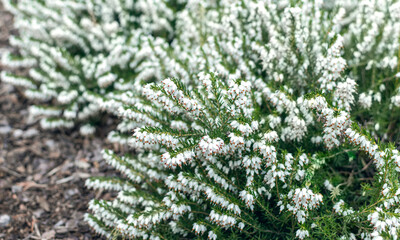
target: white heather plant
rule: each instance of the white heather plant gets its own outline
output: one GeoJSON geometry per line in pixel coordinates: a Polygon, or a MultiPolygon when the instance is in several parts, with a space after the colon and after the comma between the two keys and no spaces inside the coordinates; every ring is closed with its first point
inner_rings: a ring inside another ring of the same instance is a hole
{"type": "MultiPolygon", "coordinates": [[[[385,137],[379,130],[379,121],[386,116],[369,114],[378,119],[371,132],[369,120],[361,109],[370,107],[376,96],[372,96],[373,80],[362,77],[368,69],[368,64],[356,64],[352,52],[357,48],[348,36],[357,35],[360,28],[350,26],[364,22],[352,22],[353,18],[369,18],[371,22],[379,20],[366,15],[372,13],[360,11],[358,7],[369,6],[373,13],[380,12],[386,14],[388,24],[395,23],[397,2],[386,1],[383,7],[376,7],[379,1],[341,2],[331,5],[316,1],[287,2],[255,1],[239,2],[220,1],[218,6],[208,3],[191,2],[177,15],[175,31],[177,35],[170,45],[164,45],[160,60],[153,63],[152,69],[169,69],[157,75],[158,83],[107,96],[91,96],[99,105],[119,114],[123,121],[109,137],[111,141],[132,146],[137,152],[136,156],[119,156],[109,150],[104,151],[105,160],[124,174],[127,178],[94,178],[86,182],[89,188],[119,191],[114,201],[94,200],[90,203],[91,212],[85,219],[99,233],[109,237],[114,236],[154,239],[204,238],[213,239],[290,239],[294,238],[337,239],[396,239],[400,233],[399,196],[399,155],[394,146],[378,142],[385,137]],[[356,88],[360,86],[368,90],[364,94],[356,88]],[[128,135],[134,129],[133,138],[128,135]],[[194,14],[198,21],[192,20],[194,14]]],[[[399,67],[398,57],[394,54],[398,47],[398,29],[391,28],[393,32],[384,38],[376,37],[377,41],[396,42],[393,47],[383,45],[381,53],[392,59],[389,71],[376,68],[375,73],[382,72],[379,77],[389,76],[380,87],[380,91],[388,90],[389,97],[395,92],[392,84],[396,79],[394,66],[399,67]]],[[[390,101],[385,101],[385,107],[390,107],[390,101]]],[[[369,51],[381,51],[372,47],[369,51]]]]}
{"type": "MultiPolygon", "coordinates": [[[[204,3],[189,3],[177,16],[177,35],[164,56],[171,60],[171,66],[162,61],[154,63],[155,68],[168,68],[161,83],[147,85],[136,92],[128,91],[105,97],[93,96],[100,106],[118,112],[123,121],[109,137],[111,141],[127,144],[134,148],[139,155],[121,157],[109,150],[104,151],[105,160],[124,174],[126,178],[94,178],[87,181],[88,188],[118,190],[118,196],[114,201],[94,200],[90,203],[91,214],[86,217],[89,224],[99,233],[109,237],[116,236],[152,239],[206,238],[211,239],[290,239],[294,238],[337,239],[371,239],[396,238],[399,234],[399,196],[398,154],[393,145],[378,144],[370,135],[383,137],[358,126],[367,124],[359,118],[365,113],[358,111],[357,88],[365,79],[345,68],[348,64],[345,58],[353,46],[340,33],[351,34],[348,19],[367,1],[345,5],[340,2],[329,9],[320,2],[303,1],[290,5],[265,1],[233,3],[229,1],[220,1],[218,7],[204,3]],[[183,69],[174,67],[175,62],[187,64],[183,69]],[[195,11],[198,22],[190,20],[195,11]],[[129,130],[134,130],[133,138],[129,136],[129,130]]],[[[387,9],[393,9],[391,2],[387,2],[387,9]]],[[[366,93],[358,98],[370,98],[366,93]]]]}
{"type": "Polygon", "coordinates": [[[311,95],[301,103],[312,114],[316,125],[311,134],[323,134],[323,141],[327,148],[340,147],[335,151],[329,151],[313,146],[310,138],[300,143],[283,141],[263,117],[269,110],[256,102],[251,83],[243,80],[222,80],[214,74],[199,73],[199,85],[190,91],[179,80],[167,78],[160,83],[147,85],[143,91],[146,98],[142,100],[142,110],[131,107],[133,113],[151,121],[144,126],[136,129],[129,144],[140,151],[139,155],[120,157],[108,149],[104,151],[104,159],[128,178],[92,178],[85,183],[92,189],[106,189],[120,192],[114,201],[94,200],[89,204],[93,213],[86,216],[87,221],[97,232],[109,237],[116,235],[155,239],[168,239],[204,237],[211,239],[265,239],[269,237],[282,239],[297,237],[301,239],[308,237],[319,239],[336,239],[338,235],[345,239],[356,236],[368,239],[375,236],[389,236],[396,238],[399,233],[398,222],[398,207],[400,191],[398,187],[399,153],[391,147],[378,146],[354,125],[345,110],[339,110],[330,106],[330,100],[320,95],[311,95]],[[348,162],[338,158],[357,148],[372,160],[375,168],[375,179],[372,186],[357,190],[353,179],[354,171],[363,172],[362,166],[356,166],[349,176],[342,176],[337,172],[340,168],[334,161],[348,162]]]}
{"type": "MultiPolygon", "coordinates": [[[[391,140],[398,142],[398,108],[400,101],[399,25],[400,7],[399,1],[385,0],[337,1],[275,1],[271,0],[173,1],[150,0],[34,1],[32,5],[27,0],[7,7],[16,14],[16,25],[27,33],[11,41],[21,48],[21,59],[5,56],[3,61],[10,67],[33,67],[30,74],[33,81],[4,74],[1,79],[27,88],[27,96],[36,88],[36,98],[47,101],[55,100],[57,107],[32,107],[32,113],[58,117],[50,125],[46,119],[44,126],[73,126],[72,116],[83,115],[82,122],[102,109],[121,118],[117,129],[109,134],[110,141],[131,146],[136,154],[122,156],[109,150],[103,150],[104,159],[126,177],[88,179],[87,187],[118,192],[113,201],[92,200],[86,220],[96,232],[107,237],[158,239],[306,239],[397,239],[400,232],[399,182],[400,156],[391,140]]],[[[93,131],[93,126],[85,125],[80,131],[85,134],[93,131]]]]}
{"type": "Polygon", "coordinates": [[[41,126],[46,129],[59,128],[70,128],[82,122],[80,132],[84,135],[92,134],[99,119],[99,106],[91,101],[87,95],[93,93],[104,95],[105,93],[133,87],[135,83],[129,79],[136,73],[129,71],[129,63],[133,65],[133,58],[138,62],[132,67],[137,67],[146,56],[137,56],[138,49],[145,48],[149,38],[157,36],[168,41],[172,36],[173,9],[167,5],[168,1],[158,0],[90,0],[86,1],[66,0],[21,0],[16,2],[11,0],[3,0],[6,9],[13,13],[15,25],[19,31],[19,36],[11,36],[10,41],[11,45],[19,48],[19,55],[15,56],[9,53],[4,54],[1,60],[2,64],[10,69],[23,68],[29,67],[29,76],[16,76],[6,71],[1,72],[1,80],[24,88],[25,96],[39,103],[29,109],[32,116],[41,116],[41,126]],[[124,84],[129,80],[129,84],[124,84]]]}

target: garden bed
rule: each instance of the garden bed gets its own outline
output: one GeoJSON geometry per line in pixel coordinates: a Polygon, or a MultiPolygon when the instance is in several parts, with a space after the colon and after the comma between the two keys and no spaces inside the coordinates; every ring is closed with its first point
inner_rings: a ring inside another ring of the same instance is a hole
{"type": "MultiPolygon", "coordinates": [[[[109,129],[113,128],[113,121],[109,121],[108,126],[93,139],[85,138],[79,134],[79,128],[68,131],[54,131],[42,130],[38,121],[30,118],[27,110],[29,105],[27,101],[17,89],[10,85],[0,82],[0,216],[0,239],[89,239],[98,238],[83,221],[83,216],[87,209],[87,202],[97,194],[106,198],[111,197],[98,192],[90,191],[84,187],[85,179],[90,176],[111,174],[106,165],[101,161],[101,150],[107,145],[104,140],[109,129]]],[[[0,3],[0,55],[9,48],[7,37],[15,31],[12,27],[12,16],[3,10],[0,3]]],[[[0,61],[0,70],[3,68],[0,61]]]]}

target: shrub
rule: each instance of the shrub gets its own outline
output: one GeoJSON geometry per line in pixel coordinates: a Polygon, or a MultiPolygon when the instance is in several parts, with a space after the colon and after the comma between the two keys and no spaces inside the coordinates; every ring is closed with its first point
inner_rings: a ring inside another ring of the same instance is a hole
{"type": "Polygon", "coordinates": [[[1,73],[2,81],[24,87],[25,96],[39,103],[30,108],[30,113],[35,116],[42,116],[41,125],[44,129],[51,128],[72,127],[78,122],[83,123],[80,130],[84,135],[93,133],[98,120],[99,106],[88,99],[87,95],[94,93],[104,95],[110,92],[132,88],[135,84],[132,77],[136,74],[129,69],[139,68],[146,57],[139,49],[145,49],[148,40],[156,36],[167,41],[173,36],[172,26],[174,6],[168,6],[166,1],[118,1],[101,0],[85,1],[22,0],[15,3],[10,0],[2,0],[5,7],[14,14],[15,26],[19,29],[20,36],[10,37],[10,44],[19,48],[19,55],[5,54],[2,58],[2,64],[11,68],[29,67],[29,76],[17,76],[5,71],[1,73]]]}
{"type": "MultiPolygon", "coordinates": [[[[139,91],[117,94],[110,98],[96,97],[98,104],[120,114],[123,122],[118,131],[111,132],[109,140],[132,146],[138,154],[121,156],[109,150],[104,150],[104,159],[124,174],[126,178],[92,178],[86,183],[89,188],[115,190],[118,194],[114,201],[94,200],[89,205],[93,213],[86,216],[87,221],[97,232],[107,236],[137,237],[148,239],[206,238],[213,239],[265,239],[269,237],[276,239],[306,238],[327,239],[368,239],[397,238],[399,226],[398,152],[393,145],[382,142],[385,132],[374,126],[375,122],[383,121],[390,113],[364,111],[365,102],[362,93],[358,96],[357,86],[366,92],[376,88],[375,81],[386,86],[381,109],[390,107],[392,94],[396,94],[396,88],[388,81],[396,80],[398,37],[399,29],[389,27],[396,23],[395,10],[398,4],[389,2],[384,6],[365,2],[349,4],[324,5],[318,2],[300,1],[290,5],[259,2],[232,3],[223,0],[218,7],[205,7],[195,26],[200,26],[198,38],[195,32],[175,31],[183,35],[191,33],[191,39],[200,39],[197,45],[185,46],[185,56],[191,56],[192,61],[186,62],[185,72],[178,77],[174,71],[160,83],[147,85],[139,91]],[[373,40],[358,32],[367,21],[351,19],[368,19],[369,23],[388,27],[393,33],[374,36],[373,40]],[[372,40],[381,47],[362,50],[361,44],[372,40]],[[355,57],[358,51],[368,54],[373,64],[355,57]],[[385,20],[374,18],[373,14],[385,16],[385,20]],[[381,64],[384,58],[391,59],[389,64],[381,64]],[[178,80],[183,76],[192,76],[188,79],[178,80]],[[128,132],[134,128],[133,138],[128,132]],[[361,43],[354,40],[356,35],[361,43]]],[[[182,52],[174,54],[181,45],[171,43],[170,58],[182,59],[182,52]]],[[[177,22],[192,12],[192,4],[177,16],[177,22]]]]}
{"type": "Polygon", "coordinates": [[[109,150],[104,151],[104,159],[111,165],[122,172],[128,178],[92,178],[86,182],[87,186],[96,189],[105,189],[119,191],[118,197],[114,201],[94,200],[89,204],[94,215],[87,215],[87,221],[98,232],[108,236],[113,232],[127,237],[176,238],[180,235],[186,238],[204,235],[211,239],[220,238],[248,239],[253,237],[264,239],[268,237],[283,238],[295,237],[336,238],[341,236],[350,238],[356,234],[366,238],[369,234],[395,237],[398,233],[397,223],[399,154],[393,147],[380,146],[359,130],[349,118],[348,112],[331,107],[326,98],[320,95],[310,96],[301,103],[305,111],[309,111],[315,124],[307,139],[297,143],[283,141],[281,134],[271,128],[267,109],[256,103],[250,83],[245,81],[222,81],[213,74],[199,74],[199,88],[188,91],[182,83],[175,79],[165,79],[160,85],[147,85],[143,95],[156,106],[147,105],[141,113],[147,115],[149,124],[136,129],[130,144],[145,151],[137,156],[120,157],[109,150]],[[375,179],[369,184],[357,178],[365,169],[362,162],[368,156],[375,165],[375,179]],[[312,137],[322,133],[325,149],[340,148],[328,151],[312,143],[312,137]],[[352,170],[345,175],[340,173],[341,164],[352,164],[352,170]],[[360,150],[356,159],[350,159],[360,150]]]}

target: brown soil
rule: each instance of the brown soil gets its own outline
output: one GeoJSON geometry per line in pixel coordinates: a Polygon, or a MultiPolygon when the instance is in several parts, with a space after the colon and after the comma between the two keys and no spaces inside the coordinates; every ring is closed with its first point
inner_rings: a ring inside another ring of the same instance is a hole
{"type": "MultiPolygon", "coordinates": [[[[101,160],[100,152],[104,148],[109,147],[105,141],[107,132],[114,127],[112,121],[96,136],[92,138],[83,138],[77,129],[66,131],[46,131],[41,129],[37,120],[29,118],[27,109],[31,103],[26,100],[19,90],[9,85],[0,82],[0,216],[7,216],[11,219],[6,226],[0,227],[0,239],[99,239],[83,220],[83,216],[87,209],[88,201],[96,197],[107,199],[112,197],[108,194],[87,190],[84,185],[85,179],[90,176],[110,175],[115,173],[101,160]]],[[[0,57],[5,50],[12,50],[8,44],[8,35],[17,33],[12,28],[12,16],[4,11],[0,2],[0,57]]],[[[0,72],[2,67],[0,61],[0,72]]]]}

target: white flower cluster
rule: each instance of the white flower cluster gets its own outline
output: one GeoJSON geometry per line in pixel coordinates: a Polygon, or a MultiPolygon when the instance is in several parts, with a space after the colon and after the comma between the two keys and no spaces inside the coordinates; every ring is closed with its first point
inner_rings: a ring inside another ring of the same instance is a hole
{"type": "Polygon", "coordinates": [[[344,207],[345,203],[342,199],[336,203],[333,207],[334,212],[340,215],[346,216],[354,214],[354,210],[352,208],[346,209],[344,207]]]}
{"type": "Polygon", "coordinates": [[[215,139],[211,139],[209,136],[205,136],[201,138],[201,140],[198,146],[203,156],[207,157],[221,153],[225,144],[223,140],[219,138],[215,139]]]}
{"type": "Polygon", "coordinates": [[[359,99],[358,102],[361,108],[368,109],[370,109],[372,105],[372,101],[373,99],[372,95],[372,91],[367,92],[369,93],[364,93],[364,92],[359,95],[359,99]]]}
{"type": "Polygon", "coordinates": [[[337,105],[338,107],[345,110],[349,112],[351,110],[351,106],[354,102],[354,96],[356,92],[356,83],[353,79],[349,78],[347,78],[345,82],[339,82],[336,87],[334,93],[334,102],[338,104],[337,105]]]}
{"type": "Polygon", "coordinates": [[[233,100],[234,105],[230,107],[230,111],[232,116],[236,116],[240,114],[242,114],[246,117],[247,117],[251,116],[252,112],[250,95],[251,93],[251,83],[249,82],[241,82],[240,85],[231,81],[227,84],[229,84],[228,97],[232,102],[233,100]]]}
{"type": "Polygon", "coordinates": [[[297,190],[292,190],[288,193],[287,198],[291,199],[291,203],[290,203],[286,206],[289,211],[293,212],[295,215],[299,223],[304,223],[308,215],[308,211],[319,207],[322,202],[322,195],[320,194],[314,194],[310,189],[304,188],[300,189],[300,188],[295,189],[297,190]]]}
{"type": "Polygon", "coordinates": [[[255,203],[254,197],[253,195],[249,193],[245,190],[244,190],[240,192],[240,195],[239,195],[242,200],[243,201],[245,202],[247,207],[251,210],[255,209],[254,208],[254,201],[255,203]]]}
{"type": "Polygon", "coordinates": [[[393,150],[393,154],[392,158],[391,158],[394,163],[396,166],[396,171],[400,172],[400,155],[398,151],[399,150],[393,150]]]}
{"type": "Polygon", "coordinates": [[[145,147],[160,144],[173,149],[177,148],[177,147],[179,143],[179,139],[171,135],[163,133],[160,134],[156,133],[147,132],[146,129],[136,128],[134,131],[134,136],[139,142],[143,143],[143,147],[145,147]]]}
{"type": "Polygon", "coordinates": [[[186,97],[183,91],[178,89],[176,85],[172,80],[167,78],[167,79],[163,80],[162,83],[163,88],[169,95],[173,97],[173,99],[177,101],[180,105],[184,106],[185,111],[190,113],[197,117],[199,117],[201,113],[203,108],[199,102],[197,100],[186,97]]]}
{"type": "Polygon", "coordinates": [[[210,220],[221,227],[226,229],[227,228],[232,227],[236,225],[236,220],[234,217],[227,215],[219,214],[212,210],[210,214],[210,220]]]}
{"type": "Polygon", "coordinates": [[[368,216],[368,219],[373,227],[374,231],[371,233],[371,237],[373,237],[373,239],[384,239],[385,234],[384,236],[382,233],[388,233],[390,238],[394,239],[398,239],[399,235],[398,236],[400,225],[400,218],[386,213],[380,208],[376,208],[375,211],[368,216]]]}
{"type": "Polygon", "coordinates": [[[334,43],[328,50],[327,56],[317,60],[317,71],[321,71],[322,75],[318,80],[320,84],[323,91],[332,91],[337,85],[335,81],[342,76],[340,75],[344,70],[346,66],[346,60],[341,57],[341,50],[343,47],[343,39],[340,35],[334,43]]]}
{"type": "Polygon", "coordinates": [[[207,229],[205,225],[196,223],[193,224],[193,229],[195,232],[195,234],[201,235],[205,233],[207,229]]]}
{"type": "Polygon", "coordinates": [[[81,135],[86,136],[93,135],[95,131],[95,127],[89,124],[86,124],[80,127],[80,131],[81,135]]]}
{"type": "Polygon", "coordinates": [[[166,167],[171,168],[175,168],[178,166],[182,167],[180,166],[187,164],[192,160],[193,160],[194,154],[194,152],[192,151],[184,151],[186,152],[179,153],[175,156],[171,157],[170,153],[169,152],[165,153],[161,156],[161,162],[165,164],[166,167]]]}
{"type": "Polygon", "coordinates": [[[385,163],[384,156],[385,158],[385,153],[382,151],[380,151],[378,145],[377,145],[373,143],[364,136],[358,133],[350,128],[349,128],[344,131],[345,135],[352,144],[357,146],[362,150],[366,152],[373,160],[378,170],[381,170],[385,163]]]}
{"type": "Polygon", "coordinates": [[[308,230],[302,230],[300,229],[296,231],[296,237],[300,238],[298,239],[303,239],[309,236],[309,234],[308,230]]]}
{"type": "Polygon", "coordinates": [[[313,109],[317,110],[324,123],[324,128],[323,132],[324,134],[322,138],[327,148],[330,149],[337,147],[341,144],[339,140],[341,136],[346,128],[350,123],[349,118],[349,114],[345,111],[340,111],[338,116],[334,115],[338,113],[331,108],[329,106],[328,108],[325,98],[321,97],[317,97],[308,101],[309,107],[313,109]]]}

